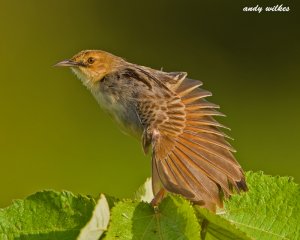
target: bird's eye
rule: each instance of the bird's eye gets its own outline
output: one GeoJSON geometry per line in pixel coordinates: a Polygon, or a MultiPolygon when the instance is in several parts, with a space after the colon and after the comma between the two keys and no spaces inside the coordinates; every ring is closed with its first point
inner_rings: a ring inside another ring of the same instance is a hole
{"type": "Polygon", "coordinates": [[[93,64],[95,61],[96,60],[92,57],[89,57],[87,61],[89,64],[93,64]]]}

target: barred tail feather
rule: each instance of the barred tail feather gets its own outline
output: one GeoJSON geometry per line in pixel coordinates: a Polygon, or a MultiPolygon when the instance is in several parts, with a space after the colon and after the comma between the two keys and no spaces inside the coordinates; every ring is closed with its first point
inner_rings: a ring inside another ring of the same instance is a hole
{"type": "MultiPolygon", "coordinates": [[[[220,130],[223,126],[216,121],[212,116],[222,116],[224,115],[215,110],[218,106],[214,104],[207,102],[204,98],[212,94],[198,87],[203,84],[195,80],[185,79],[176,89],[177,96],[179,96],[184,107],[184,122],[181,121],[177,126],[170,123],[176,119],[176,111],[174,110],[169,116],[169,120],[157,129],[161,132],[160,140],[154,144],[154,154],[153,158],[158,176],[161,181],[164,188],[171,192],[181,194],[192,201],[214,210],[215,206],[222,207],[223,197],[228,197],[235,191],[247,191],[247,186],[245,180],[243,171],[233,155],[234,149],[224,138],[230,138],[220,130]],[[172,131],[172,137],[167,136],[172,131]],[[164,154],[159,150],[164,148],[164,154]],[[168,137],[168,141],[164,140],[168,137]],[[158,149],[157,144],[160,145],[158,149]]],[[[171,104],[168,108],[172,108],[171,104]]]]}

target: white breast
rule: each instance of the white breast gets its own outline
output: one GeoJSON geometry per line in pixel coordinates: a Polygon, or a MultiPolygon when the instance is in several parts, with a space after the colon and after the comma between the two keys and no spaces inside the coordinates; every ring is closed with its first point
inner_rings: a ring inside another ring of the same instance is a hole
{"type": "Polygon", "coordinates": [[[75,68],[71,68],[74,72],[82,82],[91,92],[99,104],[118,124],[121,128],[122,132],[140,138],[143,130],[140,122],[135,110],[132,106],[128,106],[123,102],[116,96],[107,92],[102,92],[99,85],[97,86],[99,83],[94,83],[86,78],[84,74],[80,71],[75,68]]]}

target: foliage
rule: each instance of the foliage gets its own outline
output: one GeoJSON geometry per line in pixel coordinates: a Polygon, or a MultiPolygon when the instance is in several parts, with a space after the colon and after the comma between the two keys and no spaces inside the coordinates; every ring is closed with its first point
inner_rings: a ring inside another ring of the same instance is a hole
{"type": "Polygon", "coordinates": [[[15,239],[49,239],[54,240],[59,239],[96,240],[100,238],[106,240],[137,240],[142,239],[146,240],[183,239],[219,239],[223,240],[238,239],[244,240],[255,239],[272,239],[276,240],[283,239],[300,239],[300,187],[289,177],[273,177],[264,175],[260,172],[256,173],[248,172],[246,175],[249,188],[249,193],[236,194],[226,201],[224,209],[219,209],[217,214],[211,212],[198,206],[193,206],[190,202],[179,196],[170,194],[155,209],[148,203],[152,197],[151,186],[148,180],[137,192],[133,200],[118,200],[114,198],[102,195],[97,199],[89,196],[75,195],[69,192],[42,191],[30,196],[23,200],[15,200],[11,206],[0,210],[0,239],[6,240],[15,239]]]}
{"type": "Polygon", "coordinates": [[[142,239],[146,240],[159,239],[199,239],[200,233],[200,228],[193,208],[189,202],[178,196],[167,196],[157,209],[152,208],[148,203],[127,201],[121,202],[112,209],[111,218],[112,218],[107,236],[103,239],[115,239],[122,240],[131,239],[138,240],[142,239]]]}
{"type": "Polygon", "coordinates": [[[88,196],[77,195],[77,196],[69,192],[42,191],[28,197],[24,200],[15,200],[12,205],[4,209],[0,210],[0,240],[13,239],[62,239],[67,240],[75,239],[78,235],[81,229],[90,218],[96,203],[95,199],[88,196]]]}
{"type": "Polygon", "coordinates": [[[249,187],[249,191],[247,194],[239,195],[234,195],[230,200],[225,203],[225,212],[221,216],[228,220],[250,236],[256,239],[280,240],[283,239],[300,239],[300,186],[293,182],[293,179],[289,177],[271,177],[263,174],[262,172],[254,173],[249,172],[247,175],[247,179],[249,187]]]}

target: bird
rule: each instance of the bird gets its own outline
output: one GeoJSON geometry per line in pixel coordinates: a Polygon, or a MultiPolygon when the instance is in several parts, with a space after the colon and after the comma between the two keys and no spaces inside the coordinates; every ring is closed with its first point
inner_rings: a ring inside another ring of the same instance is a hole
{"type": "Polygon", "coordinates": [[[228,128],[215,120],[216,116],[225,116],[217,110],[219,106],[206,100],[212,93],[201,88],[202,82],[187,77],[187,72],[165,72],[129,62],[122,58],[102,50],[83,50],[67,60],[60,61],[54,66],[63,67],[70,67],[95,98],[103,109],[120,125],[122,131],[137,138],[141,142],[142,148],[145,154],[152,152],[152,188],[154,197],[151,203],[156,206],[170,193],[181,195],[195,204],[213,211],[223,207],[224,200],[233,194],[248,190],[243,170],[233,155],[235,150],[227,141],[228,137],[222,129],[228,128]]]}

